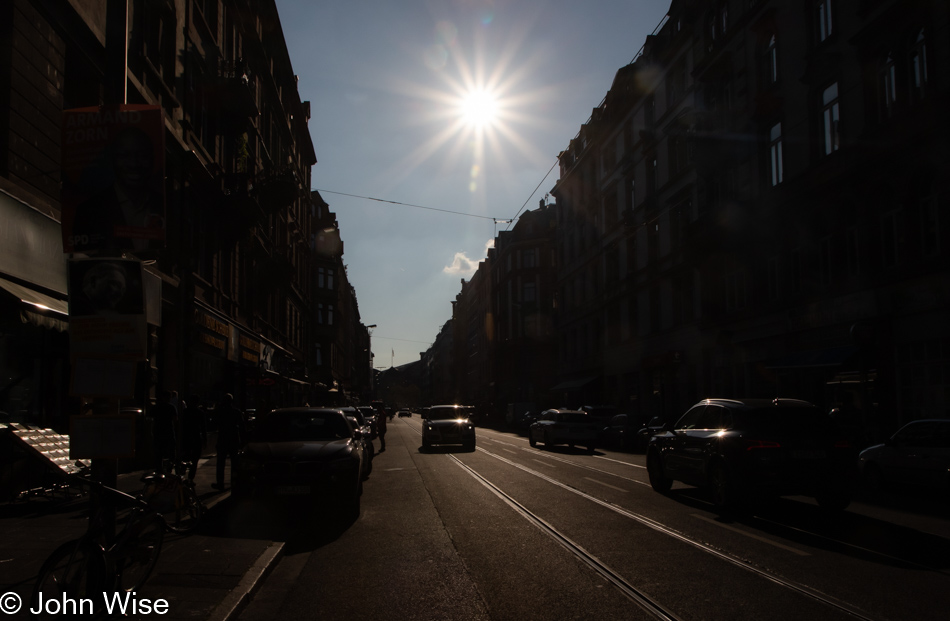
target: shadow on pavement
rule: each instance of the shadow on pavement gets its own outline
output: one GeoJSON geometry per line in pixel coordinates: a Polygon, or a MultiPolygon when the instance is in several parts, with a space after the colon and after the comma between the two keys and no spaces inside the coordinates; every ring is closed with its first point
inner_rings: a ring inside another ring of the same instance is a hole
{"type": "MultiPolygon", "coordinates": [[[[865,561],[889,566],[942,571],[950,570],[950,540],[912,528],[846,510],[838,512],[823,509],[809,500],[782,497],[749,500],[741,508],[721,515],[715,520],[724,524],[741,525],[771,538],[818,548],[865,561]]],[[[683,488],[670,491],[668,497],[688,507],[705,512],[713,509],[705,490],[698,488],[683,488]]]]}
{"type": "Polygon", "coordinates": [[[200,534],[218,537],[279,541],[287,543],[287,553],[311,551],[338,539],[356,520],[356,516],[344,516],[338,506],[329,501],[325,504],[317,504],[247,500],[231,497],[214,506],[204,517],[198,528],[200,534]]]}

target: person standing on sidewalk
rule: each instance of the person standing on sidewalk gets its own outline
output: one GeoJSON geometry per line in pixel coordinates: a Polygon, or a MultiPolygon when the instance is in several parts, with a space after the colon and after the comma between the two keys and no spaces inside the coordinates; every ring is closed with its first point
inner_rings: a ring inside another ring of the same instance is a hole
{"type": "Polygon", "coordinates": [[[230,457],[232,468],[244,437],[244,422],[242,413],[234,404],[234,397],[229,392],[216,409],[215,416],[218,430],[217,447],[216,482],[212,484],[213,489],[225,490],[225,460],[230,457]]]}
{"type": "Polygon", "coordinates": [[[193,395],[185,404],[182,419],[182,459],[189,463],[187,475],[189,480],[194,481],[197,469],[197,465],[207,441],[207,431],[206,414],[197,395],[193,395]]]}
{"type": "Polygon", "coordinates": [[[385,441],[385,436],[387,429],[387,419],[384,411],[380,411],[376,418],[377,433],[380,441],[380,452],[385,451],[386,444],[385,441]]]}

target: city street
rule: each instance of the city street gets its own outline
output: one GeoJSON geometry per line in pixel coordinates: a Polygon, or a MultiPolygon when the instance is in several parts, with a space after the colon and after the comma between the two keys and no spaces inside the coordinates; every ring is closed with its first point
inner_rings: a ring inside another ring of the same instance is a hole
{"type": "Polygon", "coordinates": [[[687,619],[943,619],[950,601],[950,527],[944,518],[856,502],[842,515],[827,515],[808,499],[785,499],[759,507],[741,518],[724,519],[713,512],[702,491],[676,484],[668,497],[650,489],[642,455],[599,450],[592,456],[567,447],[530,449],[526,438],[479,427],[475,453],[436,448],[432,453],[420,453],[420,419],[395,419],[389,428],[386,451],[376,456],[372,476],[365,484],[360,517],[351,524],[335,527],[318,519],[279,514],[269,524],[275,539],[286,539],[285,553],[239,617],[249,621],[276,617],[334,619],[633,619],[657,617],[687,619]]]}

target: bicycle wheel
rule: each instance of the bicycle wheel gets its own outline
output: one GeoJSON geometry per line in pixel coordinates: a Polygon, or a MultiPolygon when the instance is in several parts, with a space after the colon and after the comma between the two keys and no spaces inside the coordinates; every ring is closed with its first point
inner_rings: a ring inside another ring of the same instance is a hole
{"type": "Polygon", "coordinates": [[[118,587],[125,592],[138,590],[144,585],[158,560],[163,542],[166,525],[164,519],[157,513],[136,510],[132,512],[125,527],[118,536],[116,542],[107,553],[114,564],[118,587]]]}
{"type": "Polygon", "coordinates": [[[168,529],[178,533],[187,533],[194,529],[198,524],[203,514],[204,508],[199,497],[193,487],[186,483],[182,483],[180,491],[181,496],[178,503],[178,507],[162,514],[168,529]]]}
{"type": "Polygon", "coordinates": [[[64,543],[51,553],[41,567],[31,595],[30,610],[42,610],[37,614],[31,614],[31,619],[62,619],[72,611],[62,611],[62,602],[66,600],[81,603],[76,613],[82,618],[91,618],[100,613],[104,607],[103,593],[107,592],[110,586],[104,553],[100,546],[86,539],[79,539],[64,543]]]}

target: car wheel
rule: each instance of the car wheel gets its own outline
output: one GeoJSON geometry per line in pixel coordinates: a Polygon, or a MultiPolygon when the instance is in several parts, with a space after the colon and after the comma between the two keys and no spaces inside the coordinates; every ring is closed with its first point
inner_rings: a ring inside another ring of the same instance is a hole
{"type": "Polygon", "coordinates": [[[473,441],[467,442],[464,445],[464,450],[465,450],[469,452],[474,452],[476,449],[476,445],[475,440],[471,440],[473,441]]]}
{"type": "Polygon", "coordinates": [[[594,454],[595,452],[595,445],[588,445],[586,448],[588,454],[594,454]]]}
{"type": "Polygon", "coordinates": [[[708,479],[711,498],[713,503],[718,510],[723,511],[730,511],[734,509],[738,506],[738,497],[735,484],[725,465],[717,463],[712,465],[708,479]]]}
{"type": "Polygon", "coordinates": [[[659,456],[656,452],[652,452],[647,459],[647,466],[648,474],[651,486],[656,492],[663,494],[668,493],[672,485],[673,480],[666,476],[663,470],[662,462],[659,456]]]}
{"type": "Polygon", "coordinates": [[[544,444],[546,449],[550,449],[553,445],[550,433],[546,431],[544,434],[544,444]]]}
{"type": "Polygon", "coordinates": [[[430,441],[429,440],[424,438],[422,442],[422,448],[425,452],[430,450],[432,446],[430,441]]]}
{"type": "Polygon", "coordinates": [[[528,441],[529,439],[529,444],[532,448],[537,446],[537,442],[533,435],[529,432],[529,436],[528,441]]]}

